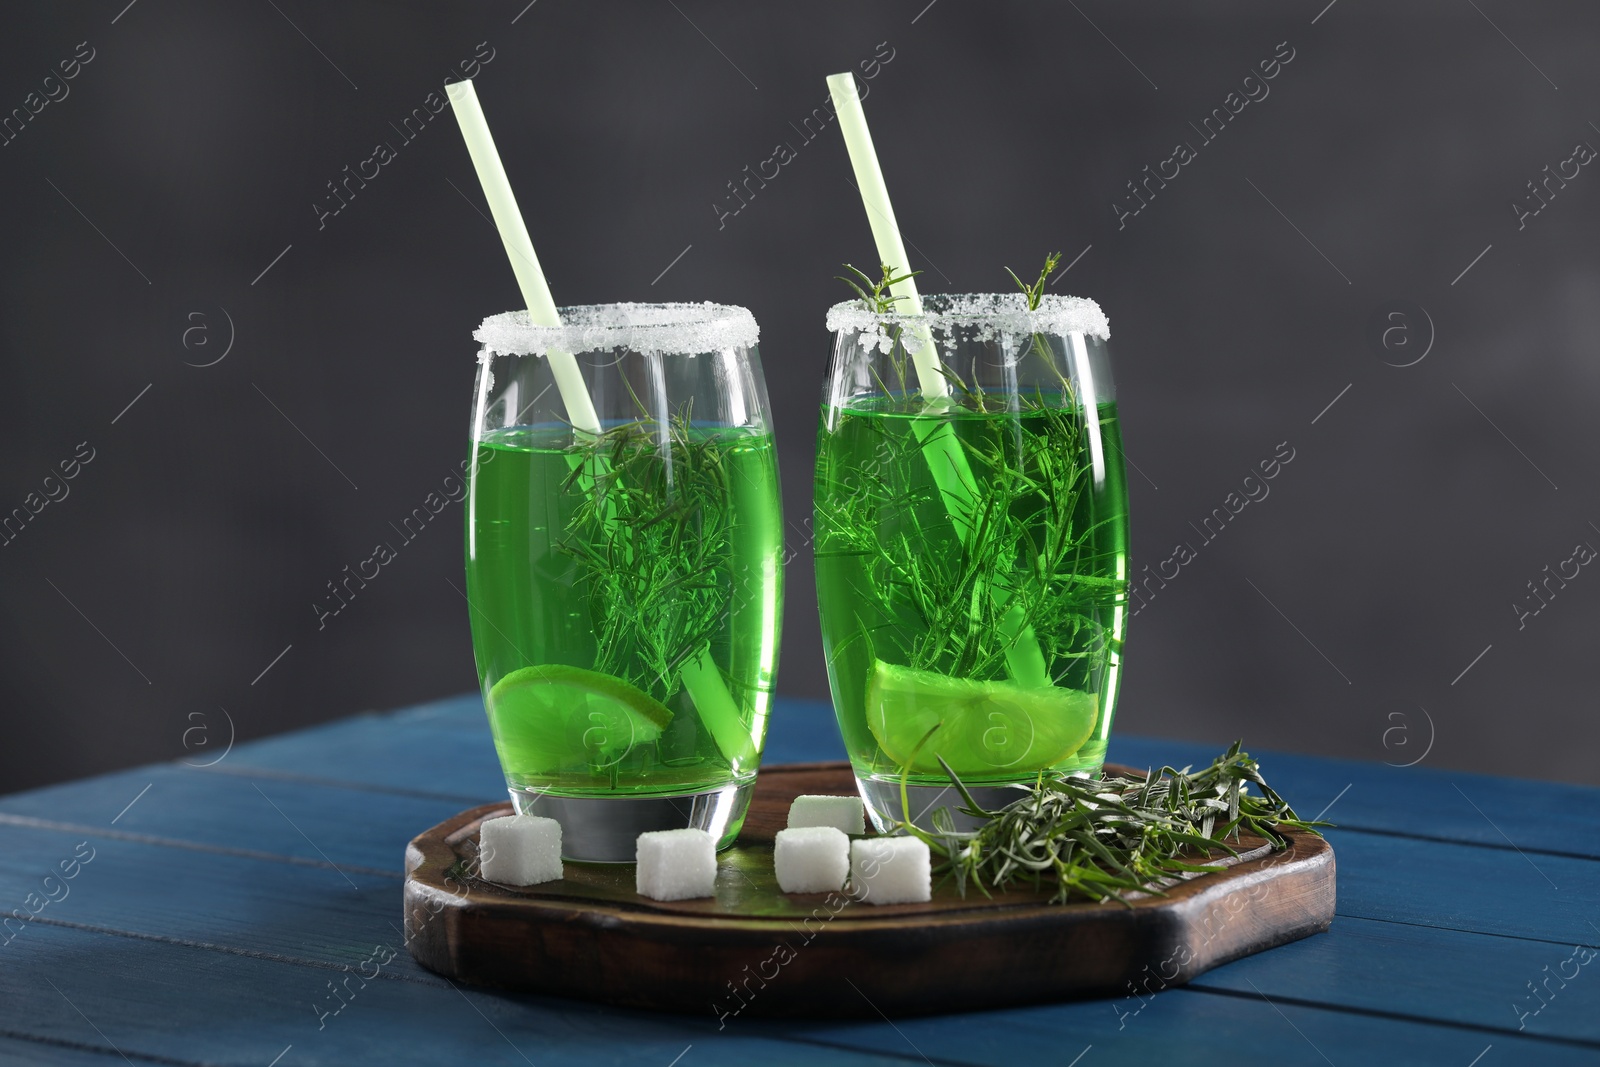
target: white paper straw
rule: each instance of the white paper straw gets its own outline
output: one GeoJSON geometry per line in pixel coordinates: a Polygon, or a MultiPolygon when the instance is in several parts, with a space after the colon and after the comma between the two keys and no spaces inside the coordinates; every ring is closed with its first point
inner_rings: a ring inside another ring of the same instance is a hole
{"type": "MultiPolygon", "coordinates": [[[[827,81],[841,131],[844,137],[881,262],[900,275],[910,273],[909,262],[869,131],[853,74],[847,72],[828,76],[827,81]]],[[[948,384],[937,368],[938,356],[930,333],[924,325],[912,331],[920,343],[911,355],[922,394],[928,399],[948,396],[948,384]]],[[[908,277],[890,286],[891,293],[900,299],[904,313],[922,315],[923,307],[914,279],[908,277]]]]}
{"type": "MultiPolygon", "coordinates": [[[[526,303],[532,324],[559,327],[562,323],[470,79],[447,85],[447,92],[526,303]]],[[[707,648],[685,662],[679,676],[693,699],[702,723],[731,764],[742,770],[754,764],[754,751],[750,733],[707,648]]],[[[602,427],[574,356],[552,350],[547,357],[570,421],[577,432],[598,435],[602,427]]]]}
{"type": "MultiPolygon", "coordinates": [[[[898,275],[909,273],[909,263],[866,122],[853,74],[845,73],[828,76],[827,81],[881,261],[898,275]]],[[[959,537],[965,542],[971,540],[976,509],[974,495],[976,483],[964,450],[946,421],[914,419],[913,428],[959,537]]],[[[1016,683],[1035,688],[1053,684],[1038,639],[1014,602],[1002,617],[1001,628],[1012,639],[1005,652],[1009,674],[1016,683]]],[[[911,355],[921,393],[928,401],[949,397],[949,385],[941,372],[936,345],[926,323],[917,322],[909,328],[919,343],[911,355]]],[[[920,316],[924,311],[913,278],[891,285],[891,294],[902,299],[905,312],[920,316]]]]}
{"type": "MultiPolygon", "coordinates": [[[[517,204],[511,187],[470,79],[447,84],[447,93],[528,310],[532,324],[559,328],[562,322],[517,204]]],[[[579,432],[597,435],[602,431],[600,421],[573,355],[554,351],[548,354],[552,373],[570,421],[579,432]]]]}

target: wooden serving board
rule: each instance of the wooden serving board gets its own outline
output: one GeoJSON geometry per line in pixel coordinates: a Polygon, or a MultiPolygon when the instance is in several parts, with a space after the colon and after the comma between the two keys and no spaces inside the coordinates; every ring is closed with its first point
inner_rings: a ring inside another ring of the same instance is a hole
{"type": "MultiPolygon", "coordinates": [[[[1047,893],[1013,892],[989,898],[972,889],[965,899],[937,878],[930,903],[876,906],[836,894],[785,895],[776,887],[771,844],[795,795],[855,793],[848,763],[778,765],[761,770],[743,832],[734,846],[720,854],[716,898],[662,903],[635,894],[633,866],[566,863],[564,879],[532,887],[504,887],[465,876],[461,866],[475,859],[479,823],[510,812],[509,801],[468,810],[416,837],[407,848],[404,898],[406,945],[423,966],[462,982],[665,1010],[732,1016],[878,1016],[964,1010],[1087,996],[1142,996],[1181,983],[1219,964],[1328,929],[1335,910],[1335,862],[1330,844],[1313,834],[1290,834],[1291,847],[1277,854],[1249,838],[1225,871],[1202,875],[1131,903],[1051,905],[1047,893]]],[[[1106,773],[1143,774],[1109,765],[1106,773]]]]}

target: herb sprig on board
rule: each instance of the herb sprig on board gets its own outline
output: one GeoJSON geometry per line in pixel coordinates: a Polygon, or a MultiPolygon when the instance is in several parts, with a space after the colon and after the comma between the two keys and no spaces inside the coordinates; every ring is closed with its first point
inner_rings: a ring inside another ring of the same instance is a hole
{"type": "Polygon", "coordinates": [[[1140,779],[1039,778],[1027,795],[998,811],[982,809],[952,769],[940,759],[962,800],[961,814],[988,820],[975,831],[954,831],[948,808],[934,813],[931,833],[912,824],[906,784],[910,763],[902,773],[902,820],[898,828],[925,841],[944,864],[963,897],[971,885],[986,895],[1016,887],[1053,888],[1055,904],[1077,897],[1126,903],[1129,893],[1161,893],[1165,885],[1189,875],[1218,871],[1221,867],[1179,858],[1220,852],[1234,857],[1243,833],[1264,839],[1275,852],[1287,847],[1286,831],[1310,831],[1331,823],[1303,820],[1262,777],[1258,763],[1236,743],[1198,773],[1165,767],[1140,779]]]}

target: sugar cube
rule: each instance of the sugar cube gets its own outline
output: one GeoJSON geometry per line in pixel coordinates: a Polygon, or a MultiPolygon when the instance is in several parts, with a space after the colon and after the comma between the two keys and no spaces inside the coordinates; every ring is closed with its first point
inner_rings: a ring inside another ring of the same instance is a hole
{"type": "Polygon", "coordinates": [[[843,888],[850,869],[850,841],[842,831],[832,826],[808,826],[781,830],[776,834],[774,852],[775,873],[780,889],[786,893],[812,893],[836,891],[843,888]]]}
{"type": "Polygon", "coordinates": [[[562,878],[561,825],[555,819],[523,814],[488,819],[481,824],[479,849],[480,863],[479,873],[483,880],[513,885],[533,885],[562,878]]]}
{"type": "Polygon", "coordinates": [[[792,829],[804,827],[825,826],[833,827],[846,834],[863,834],[865,830],[863,801],[857,796],[801,795],[793,801],[789,810],[787,826],[792,829]]]}
{"type": "Polygon", "coordinates": [[[704,829],[685,828],[641,833],[636,841],[636,889],[639,894],[660,901],[670,901],[714,896],[717,865],[714,838],[704,829]]]}
{"type": "Polygon", "coordinates": [[[863,839],[851,842],[851,883],[857,895],[868,903],[879,905],[930,901],[931,897],[931,859],[928,845],[917,837],[899,836],[863,839]]]}

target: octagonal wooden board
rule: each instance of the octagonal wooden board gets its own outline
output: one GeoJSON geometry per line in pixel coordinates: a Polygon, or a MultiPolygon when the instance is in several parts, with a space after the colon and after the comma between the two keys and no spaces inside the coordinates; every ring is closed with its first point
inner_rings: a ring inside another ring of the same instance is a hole
{"type": "MultiPolygon", "coordinates": [[[[988,898],[973,890],[964,900],[950,883],[936,884],[930,903],[876,906],[836,894],[785,895],[776,887],[771,843],[795,795],[854,793],[848,763],[778,765],[761,769],[747,821],[736,844],[720,854],[716,898],[659,904],[635,894],[633,866],[566,863],[564,879],[532,887],[505,887],[465,876],[461,865],[475,859],[479,823],[510,812],[509,801],[468,810],[416,837],[406,849],[405,936],[413,957],[433,971],[463,982],[654,1009],[710,1014],[808,1017],[911,1014],[1001,1006],[1097,995],[1142,995],[1182,983],[1219,964],[1325,930],[1335,914],[1335,864],[1331,845],[1314,834],[1294,834],[1282,853],[1249,841],[1223,872],[1201,875],[1130,904],[1050,904],[1047,893],[1015,892],[988,898]]],[[[1108,766],[1107,774],[1137,772],[1108,766]]]]}

